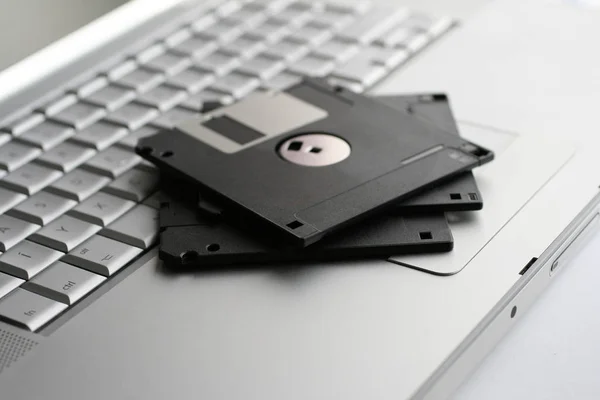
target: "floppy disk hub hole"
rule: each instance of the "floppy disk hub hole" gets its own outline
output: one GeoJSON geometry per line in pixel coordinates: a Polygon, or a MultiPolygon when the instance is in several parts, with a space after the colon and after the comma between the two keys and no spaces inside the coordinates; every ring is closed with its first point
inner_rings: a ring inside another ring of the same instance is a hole
{"type": "Polygon", "coordinates": [[[300,151],[303,145],[303,142],[301,141],[292,141],[288,146],[288,150],[291,151],[300,151]]]}
{"type": "Polygon", "coordinates": [[[461,200],[462,197],[460,193],[450,193],[450,196],[451,200],[461,200]]]}
{"type": "Polygon", "coordinates": [[[309,151],[309,152],[318,154],[319,153],[322,151],[322,148],[316,147],[311,147],[309,151]]]}
{"type": "Polygon", "coordinates": [[[294,230],[304,225],[299,221],[295,220],[287,224],[287,225],[290,229],[294,230]]]}
{"type": "Polygon", "coordinates": [[[419,233],[421,240],[429,240],[433,239],[433,237],[432,232],[428,231],[424,231],[419,233]]]}
{"type": "Polygon", "coordinates": [[[216,252],[220,250],[220,245],[217,243],[213,243],[206,246],[206,250],[210,252],[216,252]]]}
{"type": "Polygon", "coordinates": [[[160,156],[164,158],[167,158],[172,156],[175,154],[172,151],[168,150],[166,151],[164,151],[160,153],[160,156]]]}

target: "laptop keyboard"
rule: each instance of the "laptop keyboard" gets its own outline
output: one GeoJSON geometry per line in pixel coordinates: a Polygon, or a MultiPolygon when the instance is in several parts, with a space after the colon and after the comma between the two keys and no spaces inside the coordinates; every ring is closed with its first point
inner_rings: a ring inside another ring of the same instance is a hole
{"type": "Polygon", "coordinates": [[[0,319],[32,331],[38,330],[102,284],[155,244],[158,233],[158,209],[160,201],[157,170],[134,153],[133,149],[138,140],[200,112],[233,102],[257,90],[288,88],[304,76],[322,77],[333,83],[361,93],[386,76],[451,28],[454,22],[448,18],[437,18],[400,8],[377,7],[362,1],[347,5],[320,2],[277,0],[273,1],[226,2],[165,37],[80,86],[70,90],[34,112],[0,129],[0,319]]]}

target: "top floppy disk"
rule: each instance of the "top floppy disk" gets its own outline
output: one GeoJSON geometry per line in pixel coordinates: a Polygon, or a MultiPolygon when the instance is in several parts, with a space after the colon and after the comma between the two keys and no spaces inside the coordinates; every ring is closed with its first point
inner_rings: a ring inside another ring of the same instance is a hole
{"type": "Polygon", "coordinates": [[[196,117],[141,141],[136,150],[168,173],[186,179],[199,188],[205,197],[223,208],[225,216],[260,228],[270,227],[278,235],[300,246],[307,246],[329,234],[438,183],[491,160],[494,155],[489,151],[407,113],[392,108],[376,100],[313,80],[306,80],[283,92],[256,93],[239,102],[196,117]]]}

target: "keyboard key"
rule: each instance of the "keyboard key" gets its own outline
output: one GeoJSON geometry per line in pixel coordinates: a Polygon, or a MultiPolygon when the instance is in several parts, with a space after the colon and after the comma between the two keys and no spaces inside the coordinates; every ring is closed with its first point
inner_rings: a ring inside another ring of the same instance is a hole
{"type": "Polygon", "coordinates": [[[266,45],[262,42],[258,40],[243,36],[238,38],[224,46],[221,51],[231,54],[239,56],[245,58],[249,58],[254,56],[260,52],[266,49],[266,45]]]}
{"type": "Polygon", "coordinates": [[[24,280],[6,274],[0,273],[0,299],[1,299],[24,282],[24,280]]]}
{"type": "Polygon", "coordinates": [[[353,57],[357,54],[359,50],[359,46],[355,44],[345,42],[335,39],[333,39],[325,43],[318,47],[313,50],[314,54],[321,57],[334,60],[339,63],[343,63],[347,61],[353,57]]]}
{"type": "Polygon", "coordinates": [[[189,67],[192,63],[190,59],[186,57],[182,56],[169,52],[165,52],[159,56],[152,59],[145,63],[144,66],[149,69],[157,71],[165,74],[169,76],[174,75],[180,72],[189,67]]]}
{"type": "Polygon", "coordinates": [[[98,150],[102,150],[117,142],[128,134],[128,130],[121,126],[115,125],[111,123],[100,121],[77,133],[72,139],[74,141],[81,144],[98,150]]]}
{"type": "Polygon", "coordinates": [[[27,329],[31,331],[36,331],[66,309],[67,305],[63,304],[20,288],[17,288],[12,292],[0,301],[0,317],[27,329]]]}
{"type": "Polygon", "coordinates": [[[191,93],[196,93],[208,87],[215,79],[213,74],[193,68],[188,68],[175,75],[168,80],[168,83],[176,87],[186,90],[191,93]]]}
{"type": "Polygon", "coordinates": [[[57,99],[54,100],[40,108],[39,112],[40,111],[48,115],[52,115],[56,113],[61,111],[67,107],[77,102],[77,96],[74,94],[66,94],[68,95],[63,95],[57,99]]]}
{"type": "Polygon", "coordinates": [[[108,115],[107,120],[126,127],[130,130],[134,130],[138,129],[155,118],[159,115],[159,111],[155,108],[135,103],[129,103],[108,115]]]}
{"type": "Polygon", "coordinates": [[[43,271],[30,281],[25,284],[23,288],[40,295],[68,305],[72,305],[107,279],[99,275],[77,267],[58,261],[43,271]]]}
{"type": "Polygon", "coordinates": [[[169,47],[175,46],[193,35],[193,31],[186,27],[181,29],[180,29],[170,34],[164,39],[164,43],[169,47]]]}
{"type": "Polygon", "coordinates": [[[7,214],[38,225],[45,225],[57,218],[64,213],[75,206],[77,202],[71,199],[67,199],[57,195],[42,191],[30,197],[8,212],[7,214]]]}
{"type": "Polygon", "coordinates": [[[15,136],[17,136],[26,131],[43,122],[45,118],[43,114],[39,113],[33,113],[20,118],[11,123],[7,126],[2,128],[15,136]]]}
{"type": "Polygon", "coordinates": [[[40,226],[6,215],[0,215],[0,251],[6,251],[40,228],[40,226]]]}
{"type": "Polygon", "coordinates": [[[239,24],[237,24],[233,21],[221,20],[201,30],[197,31],[197,33],[199,36],[219,41],[221,43],[226,43],[233,40],[237,38],[243,34],[243,30],[239,24]]]}
{"type": "Polygon", "coordinates": [[[111,80],[115,80],[119,79],[133,71],[137,68],[137,63],[133,60],[128,60],[114,67],[106,73],[107,77],[111,80]]]}
{"type": "Polygon", "coordinates": [[[81,97],[85,97],[99,90],[108,84],[108,79],[103,76],[99,76],[87,82],[78,88],[72,90],[77,96],[81,97]]]}
{"type": "Polygon", "coordinates": [[[239,71],[249,75],[257,77],[264,80],[268,80],[284,70],[286,65],[283,61],[277,60],[260,55],[245,62],[240,66],[239,71]]]}
{"type": "Polygon", "coordinates": [[[263,22],[268,18],[268,14],[252,8],[247,7],[243,7],[227,15],[227,20],[234,21],[245,28],[250,28],[255,26],[263,22]]]}
{"type": "Polygon", "coordinates": [[[164,53],[166,49],[164,45],[160,43],[157,43],[150,46],[136,55],[135,58],[138,63],[144,63],[164,53]]]}
{"type": "Polygon", "coordinates": [[[173,47],[172,47],[171,51],[181,55],[190,57],[199,58],[206,56],[211,53],[217,50],[218,46],[217,42],[211,39],[192,36],[173,47]]]}
{"type": "Polygon", "coordinates": [[[389,69],[395,68],[396,67],[408,59],[410,53],[403,49],[383,48],[379,47],[371,46],[373,47],[362,48],[360,52],[361,56],[365,59],[369,59],[375,64],[382,65],[389,69]]]}
{"type": "Polygon", "coordinates": [[[370,86],[386,75],[386,68],[383,66],[374,64],[370,59],[362,57],[360,54],[351,59],[345,64],[337,68],[333,72],[333,76],[356,82],[364,86],[370,86]]]}
{"type": "Polygon", "coordinates": [[[2,132],[0,132],[0,146],[1,146],[7,143],[11,140],[12,136],[10,134],[2,132]]]}
{"type": "Polygon", "coordinates": [[[64,176],[52,184],[53,185],[46,189],[51,192],[74,200],[81,201],[87,198],[110,182],[110,178],[79,169],[75,169],[64,176]]]}
{"type": "Polygon", "coordinates": [[[283,72],[270,79],[265,83],[265,87],[272,90],[281,91],[286,89],[301,81],[301,77],[285,72],[283,72]]]}
{"type": "Polygon", "coordinates": [[[278,21],[287,25],[292,25],[299,26],[305,24],[311,17],[313,13],[309,10],[302,10],[289,7],[275,13],[272,17],[272,19],[278,21]]]}
{"type": "Polygon", "coordinates": [[[80,102],[70,106],[53,116],[53,119],[78,129],[83,129],[97,121],[105,116],[106,112],[101,108],[93,105],[80,102]]]}
{"type": "Polygon", "coordinates": [[[153,125],[154,124],[162,128],[170,128],[179,123],[192,117],[198,113],[196,113],[187,109],[179,107],[176,107],[162,114],[160,117],[153,121],[153,125]]]}
{"type": "Polygon", "coordinates": [[[211,89],[225,93],[237,98],[241,98],[255,90],[260,86],[260,81],[256,78],[240,74],[233,73],[219,78],[211,85],[211,89]]]}
{"type": "Polygon", "coordinates": [[[184,107],[197,112],[208,112],[225,105],[233,103],[234,99],[232,96],[210,90],[204,90],[190,97],[181,105],[184,107]]]}
{"type": "Polygon", "coordinates": [[[30,240],[63,252],[68,252],[100,230],[100,226],[83,221],[68,215],[63,215],[39,230],[30,236],[30,240]]]}
{"type": "Polygon", "coordinates": [[[8,209],[12,208],[26,199],[28,199],[26,195],[9,190],[8,189],[0,188],[0,214],[4,214],[8,209]]]}
{"type": "Polygon", "coordinates": [[[239,58],[220,52],[215,52],[202,59],[198,60],[195,64],[200,68],[207,71],[210,71],[217,75],[223,75],[228,73],[240,65],[240,61],[239,58]]]}
{"type": "Polygon", "coordinates": [[[91,223],[102,226],[106,226],[122,215],[130,209],[135,206],[135,202],[118,197],[102,192],[98,192],[72,209],[68,214],[91,223]]]}
{"type": "Polygon", "coordinates": [[[348,13],[361,14],[367,12],[371,7],[371,1],[367,0],[358,0],[353,2],[342,2],[328,1],[324,6],[326,11],[330,11],[338,13],[348,13]]]}
{"type": "Polygon", "coordinates": [[[373,41],[399,23],[408,16],[408,10],[401,8],[373,8],[339,33],[338,35],[344,39],[349,41],[358,42],[365,44],[373,41]]]}
{"type": "Polygon", "coordinates": [[[290,31],[286,25],[278,21],[272,20],[269,19],[263,23],[249,30],[246,34],[251,37],[252,37],[272,43],[277,41],[281,39],[290,33],[290,31]]]}
{"type": "Polygon", "coordinates": [[[111,276],[126,265],[130,261],[142,252],[142,249],[104,237],[96,235],[63,257],[63,261],[73,264],[90,271],[107,277],[111,276]]]}
{"type": "Polygon", "coordinates": [[[197,32],[205,29],[216,22],[217,21],[217,17],[213,14],[207,14],[200,17],[193,22],[191,26],[192,30],[197,32]]]}
{"type": "Polygon", "coordinates": [[[144,249],[152,245],[158,239],[158,210],[144,205],[139,205],[118,219],[100,232],[101,235],[144,249]]]}
{"type": "Polygon", "coordinates": [[[141,157],[130,151],[116,147],[111,147],[99,153],[88,161],[85,165],[85,168],[99,174],[114,178],[129,170],[141,161],[141,157]]]}
{"type": "Polygon", "coordinates": [[[186,91],[165,85],[160,85],[138,97],[138,102],[155,107],[162,111],[165,111],[177,105],[187,98],[187,93],[186,91]]]}
{"type": "Polygon", "coordinates": [[[125,173],[103,189],[104,191],[136,202],[140,202],[154,192],[158,185],[159,177],[157,173],[136,169],[135,168],[125,173]]]}
{"type": "Polygon", "coordinates": [[[284,39],[270,46],[265,53],[273,57],[287,61],[288,63],[292,63],[306,55],[307,55],[310,50],[310,48],[306,45],[292,41],[288,39],[284,39]]]}
{"type": "Polygon", "coordinates": [[[41,155],[36,161],[52,168],[57,169],[63,172],[69,172],[92,157],[96,152],[89,148],[83,147],[79,145],[67,142],[63,142],[49,151],[41,155]]]}
{"type": "Polygon", "coordinates": [[[306,25],[293,32],[289,37],[291,39],[298,42],[302,43],[306,43],[312,46],[318,46],[328,40],[333,36],[332,30],[325,28],[318,27],[309,25],[306,25]]]}
{"type": "Polygon", "coordinates": [[[44,150],[48,150],[62,142],[75,134],[75,130],[71,127],[49,121],[46,121],[23,133],[19,136],[19,140],[25,141],[44,150]]]}
{"type": "Polygon", "coordinates": [[[113,111],[123,106],[136,98],[136,91],[110,84],[104,87],[85,98],[85,100],[96,105],[103,107],[109,111],[113,111]]]}
{"type": "Polygon", "coordinates": [[[12,190],[28,195],[32,195],[50,184],[54,181],[60,178],[63,174],[59,171],[44,166],[33,164],[27,164],[5,176],[1,182],[0,180],[0,185],[12,190]]]}
{"type": "Polygon", "coordinates": [[[245,5],[250,8],[259,10],[266,13],[271,12],[276,12],[284,8],[292,2],[292,0],[254,0],[250,2],[245,5]]]}
{"type": "Polygon", "coordinates": [[[416,32],[427,34],[431,36],[436,37],[450,29],[454,23],[452,19],[448,17],[437,18],[421,13],[411,13],[402,23],[403,26],[416,32]]]}
{"type": "Polygon", "coordinates": [[[12,141],[0,147],[0,167],[9,171],[13,171],[34,159],[41,153],[40,149],[24,144],[19,143],[15,141],[12,141]]]}
{"type": "Polygon", "coordinates": [[[215,13],[219,16],[223,17],[227,16],[236,11],[240,9],[242,5],[241,4],[238,0],[230,0],[223,2],[215,9],[215,13]]]}
{"type": "Polygon", "coordinates": [[[135,147],[140,139],[154,134],[158,132],[161,128],[157,128],[150,125],[147,125],[131,133],[123,138],[118,144],[128,148],[135,148],[135,147]]]}
{"type": "Polygon", "coordinates": [[[349,25],[355,20],[355,16],[350,14],[346,14],[334,11],[326,10],[322,12],[313,16],[307,25],[316,26],[326,27],[335,30],[339,30],[349,25]]]}
{"type": "Polygon", "coordinates": [[[26,240],[19,243],[8,251],[0,256],[0,271],[13,275],[22,279],[29,280],[65,254],[42,245],[26,240]]]}
{"type": "Polygon", "coordinates": [[[117,84],[135,90],[139,93],[147,91],[164,82],[165,78],[162,74],[141,68],[134,70],[114,82],[117,84]]]}
{"type": "Polygon", "coordinates": [[[290,66],[290,71],[299,74],[312,77],[322,77],[328,74],[335,68],[335,64],[333,61],[315,57],[311,56],[307,56],[299,60],[290,66]]]}

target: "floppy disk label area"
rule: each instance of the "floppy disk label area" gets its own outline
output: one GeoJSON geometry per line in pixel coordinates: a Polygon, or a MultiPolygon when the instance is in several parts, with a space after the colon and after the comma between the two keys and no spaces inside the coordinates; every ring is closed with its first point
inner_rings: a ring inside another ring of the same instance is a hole
{"type": "Polygon", "coordinates": [[[279,93],[263,92],[251,95],[248,101],[240,102],[226,108],[217,110],[204,116],[189,120],[178,126],[179,130],[225,153],[234,153],[255,145],[261,142],[328,117],[327,111],[288,94],[284,92],[279,93]],[[265,110],[270,110],[266,114],[265,110]]]}

